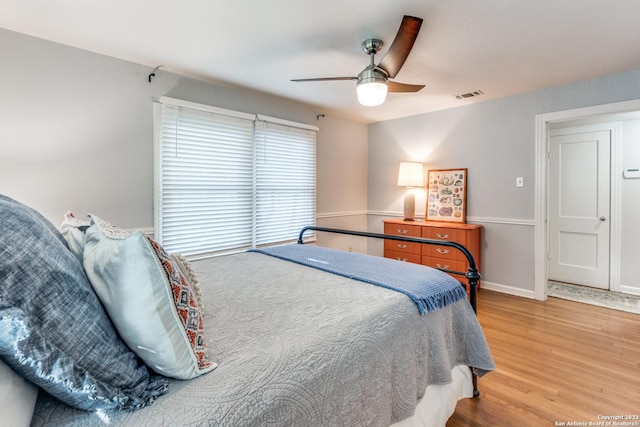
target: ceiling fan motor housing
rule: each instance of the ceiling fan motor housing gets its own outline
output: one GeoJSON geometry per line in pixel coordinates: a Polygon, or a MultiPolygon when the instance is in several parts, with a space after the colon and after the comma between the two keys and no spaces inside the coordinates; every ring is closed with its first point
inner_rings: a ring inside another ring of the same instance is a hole
{"type": "Polygon", "coordinates": [[[382,83],[386,85],[388,77],[386,73],[382,70],[374,65],[369,65],[371,66],[366,67],[363,71],[358,74],[358,85],[362,84],[371,83],[382,83]]]}
{"type": "Polygon", "coordinates": [[[361,46],[364,52],[369,55],[376,54],[380,51],[384,44],[382,40],[376,39],[367,39],[367,40],[362,41],[361,46]]]}

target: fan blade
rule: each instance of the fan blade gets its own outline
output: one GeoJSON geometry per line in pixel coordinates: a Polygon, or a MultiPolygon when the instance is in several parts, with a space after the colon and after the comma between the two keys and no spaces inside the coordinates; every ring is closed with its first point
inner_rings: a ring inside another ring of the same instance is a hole
{"type": "Polygon", "coordinates": [[[423,21],[421,18],[405,15],[403,19],[397,34],[392,44],[383,58],[378,67],[383,69],[387,73],[390,78],[394,78],[402,67],[408,56],[414,44],[423,21]]]}
{"type": "Polygon", "coordinates": [[[417,92],[421,90],[421,89],[425,87],[424,85],[419,85],[407,84],[390,81],[387,82],[388,88],[388,92],[417,92]]]}
{"type": "Polygon", "coordinates": [[[356,80],[359,78],[355,77],[329,77],[327,78],[317,78],[297,79],[293,79],[290,81],[297,82],[301,82],[320,81],[328,81],[349,80],[356,80]]]}

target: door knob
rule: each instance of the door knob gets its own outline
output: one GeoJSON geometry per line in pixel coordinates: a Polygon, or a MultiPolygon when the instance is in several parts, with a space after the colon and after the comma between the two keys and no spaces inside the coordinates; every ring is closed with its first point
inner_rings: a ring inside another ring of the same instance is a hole
{"type": "Polygon", "coordinates": [[[599,218],[601,221],[606,221],[606,217],[602,216],[599,218]]]}

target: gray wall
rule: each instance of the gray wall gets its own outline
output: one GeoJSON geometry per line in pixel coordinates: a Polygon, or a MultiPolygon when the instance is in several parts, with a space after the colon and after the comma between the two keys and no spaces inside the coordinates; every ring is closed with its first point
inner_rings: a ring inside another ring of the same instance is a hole
{"type": "MultiPolygon", "coordinates": [[[[319,171],[317,179],[318,190],[317,199],[318,212],[317,225],[327,227],[367,231],[367,126],[335,117],[320,118],[320,123],[326,123],[331,126],[323,127],[322,136],[318,143],[317,161],[319,171]]],[[[319,243],[323,246],[363,253],[367,253],[367,240],[362,238],[324,233],[318,233],[319,243]]]]}
{"type": "MultiPolygon", "coordinates": [[[[333,226],[345,221],[361,228],[366,227],[367,181],[367,127],[363,124],[329,116],[317,118],[318,112],[310,107],[247,89],[200,81],[159,70],[152,82],[148,83],[148,75],[152,70],[147,67],[0,29],[0,51],[3,57],[0,72],[0,192],[34,207],[57,225],[68,209],[83,217],[90,211],[122,227],[150,229],[153,225],[153,102],[163,95],[249,113],[257,113],[318,126],[317,211],[325,225],[333,226]]],[[[331,242],[340,247],[348,244],[340,242],[331,242]]]]}
{"type": "MultiPolygon", "coordinates": [[[[424,162],[427,169],[468,168],[468,222],[484,224],[482,273],[485,285],[504,290],[509,288],[516,293],[527,294],[534,290],[534,247],[535,115],[540,114],[640,98],[640,70],[626,73],[436,112],[372,124],[369,128],[368,166],[369,170],[368,187],[369,228],[376,231],[381,230],[381,219],[400,215],[404,190],[396,186],[398,162],[410,160],[424,162]],[[515,187],[515,178],[519,176],[524,177],[525,187],[515,187]]],[[[382,254],[382,244],[369,242],[369,254],[382,254]]]]}

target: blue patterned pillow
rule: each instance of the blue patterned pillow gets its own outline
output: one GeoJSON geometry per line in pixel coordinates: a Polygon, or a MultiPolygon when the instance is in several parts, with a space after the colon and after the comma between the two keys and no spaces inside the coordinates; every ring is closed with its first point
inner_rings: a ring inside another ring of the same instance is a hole
{"type": "Polygon", "coordinates": [[[112,409],[136,409],[150,404],[167,390],[167,380],[162,377],[150,378],[148,370],[120,339],[93,290],[79,261],[68,249],[61,235],[50,222],[36,211],[0,194],[0,357],[16,372],[67,404],[85,410],[112,409]]]}

